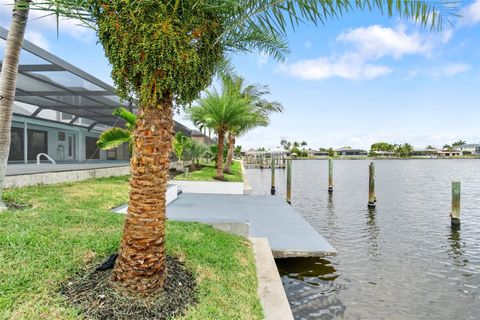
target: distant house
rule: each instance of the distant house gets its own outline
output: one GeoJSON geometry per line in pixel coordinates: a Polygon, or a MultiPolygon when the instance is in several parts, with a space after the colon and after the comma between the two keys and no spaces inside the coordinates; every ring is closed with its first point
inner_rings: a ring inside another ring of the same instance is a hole
{"type": "MultiPolygon", "coordinates": [[[[203,144],[208,145],[216,144],[216,140],[209,137],[201,132],[196,130],[191,130],[191,131],[190,135],[191,139],[203,144]]],[[[174,125],[177,126],[177,124],[174,125]]]]}
{"type": "Polygon", "coordinates": [[[391,151],[381,151],[377,150],[375,151],[371,151],[371,152],[374,156],[383,157],[391,157],[395,156],[395,152],[391,151]]]}
{"type": "Polygon", "coordinates": [[[439,155],[441,157],[448,157],[461,156],[463,152],[458,149],[451,149],[453,150],[446,149],[442,149],[444,150],[440,150],[439,155]]]}
{"type": "Polygon", "coordinates": [[[480,155],[480,143],[476,144],[465,144],[457,148],[464,154],[480,155]]]}
{"type": "Polygon", "coordinates": [[[423,149],[414,149],[412,156],[428,158],[449,157],[460,156],[462,155],[462,151],[458,149],[450,149],[452,150],[447,149],[427,148],[423,149]]]}
{"type": "Polygon", "coordinates": [[[309,149],[307,152],[309,157],[328,157],[329,154],[328,151],[322,151],[309,149]]]}
{"type": "Polygon", "coordinates": [[[366,150],[358,149],[353,149],[349,147],[342,147],[344,148],[335,149],[334,152],[336,155],[341,157],[344,156],[367,156],[367,154],[368,154],[366,150]]]}
{"type": "Polygon", "coordinates": [[[436,148],[424,148],[422,149],[414,149],[412,153],[412,156],[419,157],[434,158],[438,157],[441,150],[436,148]]]}

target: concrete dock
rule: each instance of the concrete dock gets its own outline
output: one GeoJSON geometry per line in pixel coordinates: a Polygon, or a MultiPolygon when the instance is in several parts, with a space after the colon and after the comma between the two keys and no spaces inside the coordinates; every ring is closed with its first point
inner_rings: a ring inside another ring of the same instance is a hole
{"type": "Polygon", "coordinates": [[[166,207],[168,219],[184,221],[196,221],[204,223],[242,224],[248,224],[248,237],[267,238],[275,258],[324,256],[336,254],[336,250],[297,212],[280,197],[276,196],[248,195],[204,194],[188,194],[184,193],[166,207]]]}

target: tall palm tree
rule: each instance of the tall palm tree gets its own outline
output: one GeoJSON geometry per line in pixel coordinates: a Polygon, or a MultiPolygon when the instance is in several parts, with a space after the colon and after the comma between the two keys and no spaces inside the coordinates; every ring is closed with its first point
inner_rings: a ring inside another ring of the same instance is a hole
{"type": "Polygon", "coordinates": [[[227,149],[228,151],[224,172],[229,173],[231,172],[231,167],[236,138],[241,135],[256,127],[269,125],[269,115],[274,112],[283,112],[283,106],[278,102],[265,100],[264,96],[271,94],[268,86],[256,84],[246,85],[243,78],[236,76],[224,75],[222,79],[223,86],[228,90],[229,94],[236,95],[248,99],[248,100],[252,107],[252,114],[244,119],[246,121],[237,127],[231,127],[228,134],[227,149]]]}
{"type": "Polygon", "coordinates": [[[29,8],[30,1],[24,0],[15,0],[10,28],[8,34],[6,41],[5,52],[0,75],[0,211],[5,210],[6,206],[2,199],[2,193],[9,153],[11,140],[11,122],[13,110],[13,103],[15,99],[15,93],[18,70],[18,66],[26,27],[28,18],[29,8]]]}
{"type": "Polygon", "coordinates": [[[240,127],[251,119],[253,108],[248,99],[235,95],[231,94],[228,87],[224,86],[221,93],[215,90],[207,92],[206,97],[200,99],[198,105],[186,110],[191,121],[197,126],[201,128],[207,127],[212,129],[216,133],[218,138],[217,145],[216,170],[216,179],[220,180],[224,180],[223,170],[225,137],[231,129],[240,127]]]}
{"type": "Polygon", "coordinates": [[[117,147],[124,143],[128,143],[129,145],[130,152],[132,152],[133,144],[133,133],[137,116],[122,106],[114,110],[113,115],[116,115],[125,120],[126,128],[116,127],[109,128],[100,135],[97,142],[97,145],[100,149],[105,150],[112,149],[117,147]]]}
{"type": "MultiPolygon", "coordinates": [[[[186,105],[198,98],[199,93],[208,86],[221,63],[229,52],[263,52],[282,60],[288,51],[286,37],[288,26],[296,27],[302,22],[321,23],[346,11],[378,8],[389,15],[396,13],[402,16],[411,17],[424,25],[441,26],[444,14],[438,11],[435,3],[412,0],[367,0],[363,1],[297,0],[199,0],[195,1],[167,0],[163,1],[151,0],[138,1],[116,0],[44,0],[38,2],[40,10],[52,11],[56,15],[76,18],[97,30],[99,40],[112,67],[112,76],[118,88],[118,93],[125,98],[132,94],[139,98],[139,113],[133,139],[134,151],[131,162],[130,198],[119,253],[113,273],[113,280],[117,282],[117,287],[133,293],[148,295],[157,293],[162,288],[165,278],[165,201],[169,156],[172,146],[173,116],[173,104],[186,105]]],[[[444,8],[450,10],[450,4],[444,8]]]]}

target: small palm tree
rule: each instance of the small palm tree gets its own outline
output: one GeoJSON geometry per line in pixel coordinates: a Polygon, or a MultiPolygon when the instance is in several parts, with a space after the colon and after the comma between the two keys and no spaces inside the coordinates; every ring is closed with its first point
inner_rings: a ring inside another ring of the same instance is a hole
{"type": "Polygon", "coordinates": [[[176,132],[175,135],[173,143],[173,149],[178,160],[179,161],[181,161],[182,167],[181,169],[178,169],[178,165],[177,168],[179,171],[184,169],[185,165],[185,161],[186,161],[188,157],[189,149],[191,146],[192,140],[186,136],[181,132],[176,132]]]}
{"type": "Polygon", "coordinates": [[[216,90],[207,92],[207,96],[199,100],[199,104],[189,109],[187,113],[192,122],[201,129],[205,127],[213,129],[217,135],[218,139],[217,145],[216,170],[216,179],[220,180],[224,180],[223,170],[225,135],[233,128],[240,127],[251,115],[252,111],[252,107],[249,100],[230,93],[229,88],[224,86],[221,94],[216,90]]]}
{"type": "Polygon", "coordinates": [[[117,147],[124,143],[128,143],[130,152],[132,152],[133,146],[133,133],[137,117],[133,113],[122,107],[114,109],[113,115],[116,115],[125,120],[126,124],[126,128],[116,127],[109,128],[100,135],[97,144],[98,148],[105,150],[112,149],[117,147]]]}

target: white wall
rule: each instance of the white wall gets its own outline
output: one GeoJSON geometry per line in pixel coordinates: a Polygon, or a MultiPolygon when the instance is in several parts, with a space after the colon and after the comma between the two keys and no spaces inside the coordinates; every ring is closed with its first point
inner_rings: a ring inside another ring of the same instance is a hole
{"type": "MultiPolygon", "coordinates": [[[[85,161],[85,137],[99,137],[99,132],[89,132],[86,128],[76,127],[58,123],[39,120],[40,119],[31,119],[27,117],[15,116],[13,118],[12,127],[24,128],[24,124],[26,121],[28,129],[46,131],[47,133],[48,155],[57,161],[67,160],[85,161]],[[69,134],[73,135],[75,140],[75,159],[68,159],[68,136],[69,134]],[[59,132],[65,132],[65,141],[59,141],[58,136],[59,132]]],[[[100,160],[106,160],[106,152],[100,149],[100,160]]]]}

